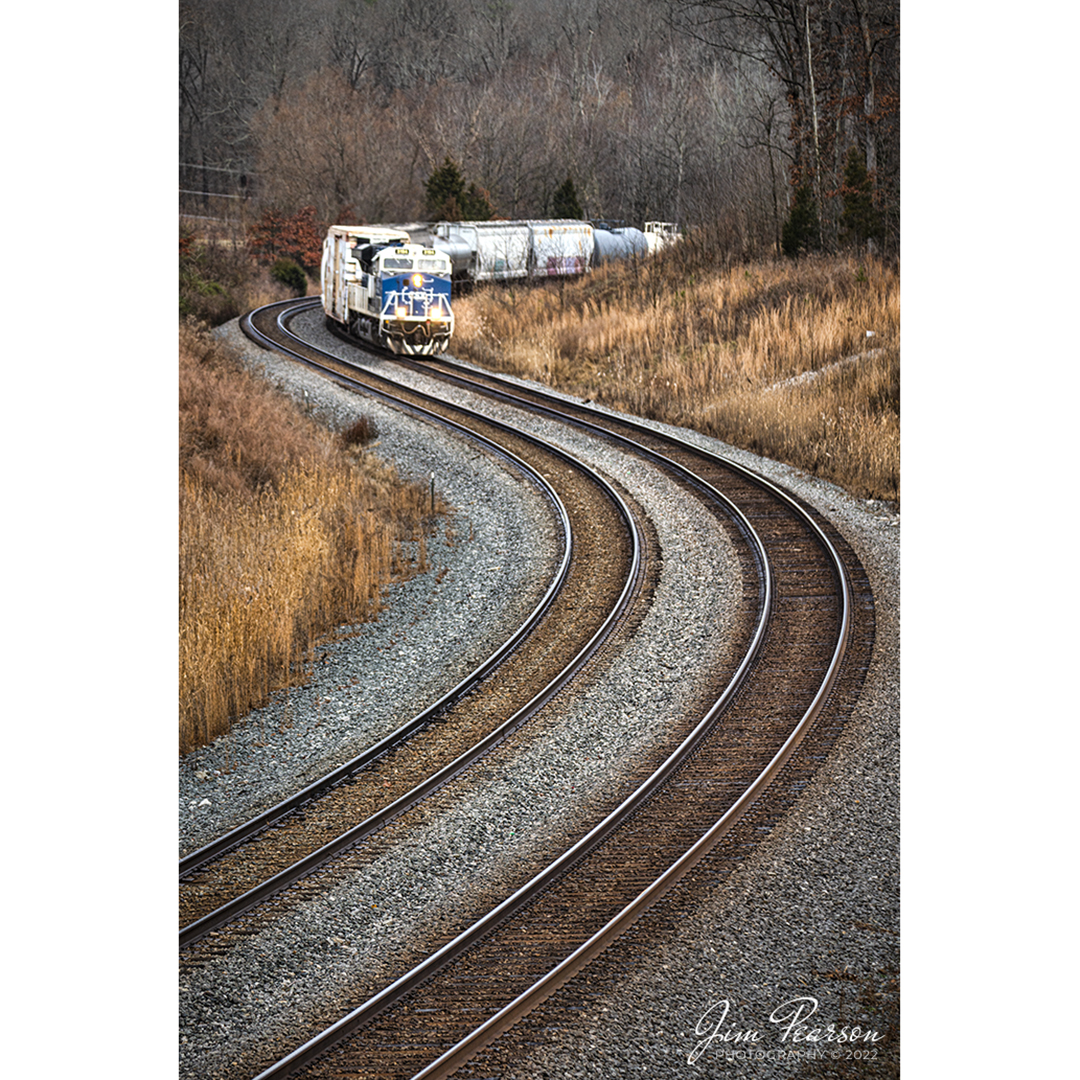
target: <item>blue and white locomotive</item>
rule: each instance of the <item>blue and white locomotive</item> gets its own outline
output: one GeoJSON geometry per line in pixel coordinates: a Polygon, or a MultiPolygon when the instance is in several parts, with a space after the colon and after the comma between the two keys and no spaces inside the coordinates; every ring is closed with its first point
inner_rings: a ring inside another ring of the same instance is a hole
{"type": "Polygon", "coordinates": [[[430,247],[411,243],[408,232],[381,227],[332,225],[324,242],[321,269],[324,312],[352,335],[397,353],[408,355],[430,355],[446,351],[454,328],[451,304],[451,262],[447,254],[430,247]]]}

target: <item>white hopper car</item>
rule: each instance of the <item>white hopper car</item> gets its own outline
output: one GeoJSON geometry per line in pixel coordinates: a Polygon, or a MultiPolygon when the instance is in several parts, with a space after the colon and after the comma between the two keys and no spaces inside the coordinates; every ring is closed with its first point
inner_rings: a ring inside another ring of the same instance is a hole
{"type": "Polygon", "coordinates": [[[486,221],[440,222],[433,227],[433,246],[447,254],[452,262],[454,279],[474,282],[498,281],[584,274],[590,268],[594,247],[593,228],[588,222],[568,220],[547,220],[543,221],[486,221]]]}

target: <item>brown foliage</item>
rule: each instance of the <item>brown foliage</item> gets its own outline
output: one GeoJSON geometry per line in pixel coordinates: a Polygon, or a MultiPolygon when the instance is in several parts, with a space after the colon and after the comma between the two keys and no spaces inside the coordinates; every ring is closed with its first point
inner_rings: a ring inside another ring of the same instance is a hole
{"type": "Polygon", "coordinates": [[[321,261],[323,239],[326,233],[327,226],[317,220],[315,206],[306,206],[291,214],[272,209],[265,210],[259,219],[251,228],[249,236],[249,246],[257,258],[267,263],[282,257],[292,258],[312,274],[317,274],[321,261]]]}
{"type": "Polygon", "coordinates": [[[378,436],[377,426],[371,418],[365,415],[361,417],[342,432],[342,438],[346,446],[363,446],[375,440],[378,436]]]}
{"type": "Polygon", "coordinates": [[[401,545],[421,537],[430,498],[424,486],[405,484],[387,467],[365,453],[353,453],[303,414],[296,405],[241,368],[222,348],[189,324],[180,325],[180,750],[182,754],[227,732],[231,721],[265,700],[271,690],[302,678],[304,654],[317,637],[342,624],[376,617],[385,585],[415,566],[401,545]]]}
{"type": "Polygon", "coordinates": [[[410,124],[403,131],[400,118],[425,116],[413,102],[402,102],[369,84],[355,90],[337,71],[321,70],[282,97],[270,99],[252,120],[252,129],[258,148],[259,171],[263,179],[262,199],[287,211],[314,203],[316,216],[330,223],[399,221],[420,209],[422,192],[414,174],[415,148],[410,124]]]}

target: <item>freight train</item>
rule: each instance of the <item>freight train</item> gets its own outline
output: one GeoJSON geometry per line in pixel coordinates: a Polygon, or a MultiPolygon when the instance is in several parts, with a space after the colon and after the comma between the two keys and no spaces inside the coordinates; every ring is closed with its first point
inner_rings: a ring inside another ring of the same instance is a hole
{"type": "Polygon", "coordinates": [[[323,306],[327,316],[353,335],[396,353],[426,356],[445,351],[454,329],[450,297],[451,284],[528,280],[582,275],[606,261],[652,254],[678,237],[677,226],[666,222],[646,222],[645,231],[603,223],[559,219],[555,220],[442,222],[428,228],[401,229],[366,226],[331,226],[323,246],[322,269],[323,306]]]}
{"type": "Polygon", "coordinates": [[[601,222],[593,223],[577,220],[557,219],[551,220],[440,222],[433,227],[430,244],[450,257],[455,281],[482,282],[574,276],[586,273],[603,262],[652,254],[678,237],[677,226],[666,222],[646,222],[645,231],[601,222]]]}

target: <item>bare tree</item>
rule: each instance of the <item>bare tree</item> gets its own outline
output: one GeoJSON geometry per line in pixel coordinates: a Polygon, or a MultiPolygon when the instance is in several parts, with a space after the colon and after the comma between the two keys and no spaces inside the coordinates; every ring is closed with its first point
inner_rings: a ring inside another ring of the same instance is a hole
{"type": "Polygon", "coordinates": [[[197,166],[186,184],[210,199],[257,168],[262,197],[290,210],[312,204],[328,217],[349,206],[361,217],[401,220],[423,211],[423,182],[449,154],[505,216],[543,216],[569,174],[586,215],[637,222],[653,217],[690,224],[722,219],[733,246],[748,248],[775,242],[793,183],[813,184],[826,237],[835,236],[846,155],[852,145],[863,147],[878,203],[897,232],[899,192],[899,0],[312,0],[303,6],[280,0],[181,0],[179,87],[181,161],[197,166]]]}
{"type": "Polygon", "coordinates": [[[317,2],[305,11],[285,0],[262,0],[257,6],[243,0],[181,0],[179,33],[180,117],[180,162],[201,167],[203,177],[230,169],[236,177],[251,175],[254,164],[254,148],[249,134],[252,117],[269,97],[281,97],[290,81],[300,79],[311,70],[319,51],[323,4],[317,2]]]}
{"type": "MultiPolygon", "coordinates": [[[[899,109],[898,54],[899,0],[661,0],[668,6],[674,26],[723,53],[747,58],[761,65],[782,87],[789,109],[791,149],[790,180],[793,187],[805,183],[812,186],[826,232],[835,237],[843,163],[849,145],[858,139],[876,165],[882,135],[896,126],[882,123],[886,113],[895,118],[899,109]],[[885,67],[891,92],[885,106],[877,89],[885,67]]],[[[888,187],[898,174],[898,154],[891,154],[897,172],[887,180],[878,171],[873,174],[880,187],[888,187]]]]}
{"type": "Polygon", "coordinates": [[[370,83],[355,91],[339,71],[324,68],[282,98],[270,99],[254,119],[251,127],[258,144],[258,163],[265,182],[264,201],[289,212],[311,204],[325,223],[347,216],[358,222],[390,221],[417,211],[422,194],[415,176],[415,147],[400,136],[398,117],[412,106],[370,83]]]}

